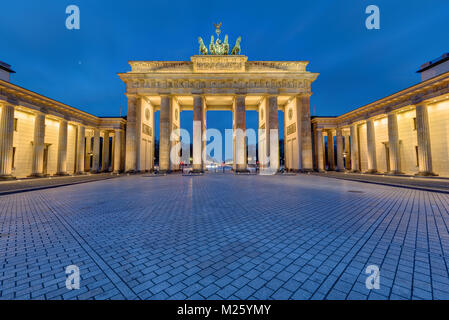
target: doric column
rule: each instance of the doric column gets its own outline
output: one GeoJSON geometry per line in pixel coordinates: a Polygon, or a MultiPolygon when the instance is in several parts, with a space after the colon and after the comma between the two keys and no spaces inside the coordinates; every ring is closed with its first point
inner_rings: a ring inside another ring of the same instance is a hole
{"type": "Polygon", "coordinates": [[[85,146],[85,159],[84,170],[85,172],[89,172],[91,169],[90,164],[91,166],[91,155],[93,154],[92,145],[92,137],[90,132],[88,133],[86,133],[85,146]]]}
{"type": "Polygon", "coordinates": [[[170,167],[170,136],[171,132],[170,123],[170,118],[172,106],[172,98],[167,95],[161,95],[160,118],[160,122],[159,159],[159,169],[161,172],[165,172],[169,171],[170,167]]]}
{"type": "Polygon", "coordinates": [[[136,168],[137,160],[136,151],[137,147],[136,126],[136,120],[137,98],[134,96],[128,96],[127,117],[126,140],[125,146],[126,150],[125,155],[125,172],[135,172],[137,167],[136,168]]]}
{"type": "Polygon", "coordinates": [[[238,172],[247,172],[246,145],[246,118],[245,95],[238,95],[235,99],[235,136],[235,157],[234,155],[235,170],[238,172]]]}
{"type": "MultiPolygon", "coordinates": [[[[202,147],[202,152],[204,158],[206,156],[207,144],[207,106],[204,100],[203,101],[203,108],[202,127],[202,138],[203,142],[202,147]]],[[[207,165],[206,161],[203,161],[203,169],[204,171],[207,169],[207,165]]]]}
{"type": "Polygon", "coordinates": [[[330,171],[334,171],[335,169],[334,150],[334,146],[333,131],[331,130],[327,130],[327,141],[328,161],[328,170],[330,171]]]}
{"type": "Polygon", "coordinates": [[[416,123],[417,133],[418,149],[419,171],[418,175],[429,176],[434,175],[432,165],[431,144],[430,139],[429,122],[427,105],[424,103],[416,105],[416,123]]]}
{"type": "Polygon", "coordinates": [[[203,133],[203,126],[204,118],[203,120],[204,110],[204,103],[202,95],[194,95],[193,100],[194,98],[193,113],[193,142],[192,140],[193,148],[193,153],[192,157],[193,159],[193,169],[195,172],[199,172],[203,171],[202,155],[203,153],[203,143],[202,139],[203,133]]]}
{"type": "Polygon", "coordinates": [[[344,151],[346,155],[345,160],[345,166],[346,170],[351,170],[351,166],[350,162],[351,156],[350,147],[350,143],[349,132],[346,130],[344,133],[344,151]]]}
{"type": "Polygon", "coordinates": [[[91,172],[94,173],[98,173],[100,170],[100,130],[98,129],[94,129],[93,151],[93,160],[91,172]]]}
{"type": "Polygon", "coordinates": [[[36,177],[43,177],[44,148],[45,148],[44,142],[45,136],[45,115],[42,113],[37,113],[35,117],[34,126],[33,152],[32,161],[32,171],[31,176],[36,177]]]}
{"type": "Polygon", "coordinates": [[[59,125],[58,149],[57,171],[57,175],[62,175],[60,176],[68,175],[67,172],[67,155],[68,133],[68,124],[67,120],[63,119],[61,119],[59,125]]]}
{"type": "Polygon", "coordinates": [[[103,161],[102,167],[102,171],[105,172],[109,172],[110,154],[110,136],[109,131],[104,131],[103,142],[103,152],[102,163],[103,161]]]}
{"type": "Polygon", "coordinates": [[[297,97],[297,106],[299,114],[300,130],[301,148],[300,152],[301,156],[301,171],[306,172],[313,171],[313,162],[312,139],[311,123],[310,108],[310,99],[311,93],[306,93],[308,94],[303,94],[297,97]]]}
{"type": "Polygon", "coordinates": [[[369,118],[366,122],[367,134],[367,139],[368,161],[368,173],[376,173],[377,171],[377,167],[376,146],[376,142],[375,133],[374,120],[369,118]]]}
{"type": "Polygon", "coordinates": [[[3,104],[1,109],[0,120],[0,179],[12,179],[12,169],[13,147],[14,123],[14,106],[7,104],[3,104]]]}
{"type": "Polygon", "coordinates": [[[353,124],[350,128],[351,144],[351,171],[354,172],[360,172],[359,159],[359,154],[358,133],[358,126],[357,124],[353,124]]]}
{"type": "Polygon", "coordinates": [[[390,159],[387,160],[390,161],[390,173],[395,174],[401,174],[400,161],[399,136],[398,131],[398,125],[397,114],[394,112],[390,112],[388,115],[388,129],[389,147],[389,151],[390,159]]]}
{"type": "MultiPolygon", "coordinates": [[[[279,161],[279,132],[278,109],[278,96],[268,96],[268,112],[269,110],[268,119],[268,132],[267,136],[269,137],[269,146],[270,168],[272,170],[279,171],[280,166],[279,161]]],[[[246,123],[245,125],[245,131],[246,129],[246,123]]]]}
{"type": "MultiPolygon", "coordinates": [[[[288,149],[287,143],[288,139],[287,132],[288,114],[288,110],[287,105],[284,109],[284,167],[287,171],[291,169],[292,164],[290,163],[289,162],[290,152],[288,149]]],[[[261,158],[262,157],[259,157],[259,162],[261,158]]],[[[259,143],[259,147],[260,149],[260,145],[259,143]]]]}
{"type": "Polygon", "coordinates": [[[344,148],[343,143],[343,136],[342,129],[337,127],[336,132],[337,154],[337,171],[345,171],[344,165],[343,148],[344,148]]]}
{"type": "Polygon", "coordinates": [[[138,97],[136,104],[136,128],[135,126],[136,134],[135,136],[136,140],[136,170],[134,171],[138,172],[145,171],[146,164],[143,164],[145,160],[146,155],[145,154],[145,147],[142,151],[142,146],[143,140],[142,142],[143,118],[143,114],[145,107],[146,103],[143,97],[138,97]]]}
{"type": "Polygon", "coordinates": [[[77,135],[77,140],[76,161],[76,170],[77,174],[84,174],[84,170],[85,152],[85,128],[82,124],[78,126],[77,135]]]}
{"type": "Polygon", "coordinates": [[[120,172],[121,156],[121,138],[122,132],[119,130],[115,130],[114,135],[114,173],[118,173],[120,172]]]}
{"type": "Polygon", "coordinates": [[[323,134],[322,129],[318,128],[316,130],[316,139],[317,147],[316,145],[317,151],[317,159],[318,171],[321,172],[325,171],[324,159],[323,134]]]}

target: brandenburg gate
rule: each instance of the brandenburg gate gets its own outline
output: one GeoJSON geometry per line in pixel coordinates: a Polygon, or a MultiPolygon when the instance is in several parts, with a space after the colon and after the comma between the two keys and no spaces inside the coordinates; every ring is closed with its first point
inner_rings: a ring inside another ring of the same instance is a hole
{"type": "Polygon", "coordinates": [[[286,169],[298,171],[313,171],[312,136],[310,110],[311,85],[319,75],[306,71],[308,61],[248,61],[248,57],[240,54],[240,36],[230,52],[227,34],[222,43],[220,39],[220,24],[217,28],[217,40],[212,36],[208,51],[201,37],[199,55],[191,56],[190,61],[130,61],[131,71],[118,74],[126,84],[127,108],[126,149],[125,171],[130,172],[150,171],[154,168],[155,137],[154,130],[154,113],[160,110],[159,167],[160,171],[176,171],[180,166],[170,160],[170,148],[177,142],[170,139],[172,132],[181,127],[180,112],[184,110],[193,110],[194,131],[193,140],[193,170],[202,171],[205,165],[202,155],[206,147],[205,135],[195,133],[195,123],[202,133],[206,130],[206,111],[211,110],[228,110],[233,112],[233,128],[234,168],[237,172],[247,170],[246,137],[235,132],[246,132],[246,110],[258,110],[259,120],[259,129],[265,129],[263,134],[258,136],[259,150],[259,159],[265,155],[269,160],[271,168],[279,169],[278,109],[284,111],[285,153],[286,169]]]}

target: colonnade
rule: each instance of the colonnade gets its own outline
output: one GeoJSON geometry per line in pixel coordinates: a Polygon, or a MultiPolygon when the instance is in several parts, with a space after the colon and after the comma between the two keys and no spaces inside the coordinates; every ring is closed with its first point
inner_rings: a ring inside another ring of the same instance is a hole
{"type": "MultiPolygon", "coordinates": [[[[320,171],[329,170],[361,172],[361,144],[366,143],[366,149],[367,169],[364,173],[378,173],[378,156],[376,153],[376,127],[374,122],[379,118],[379,114],[375,117],[369,117],[361,121],[354,122],[347,125],[337,125],[332,128],[323,128],[317,127],[315,130],[315,136],[317,156],[316,168],[320,171]],[[360,138],[360,127],[366,124],[366,139],[362,142],[360,138]],[[334,156],[334,136],[336,136],[336,156],[334,156]],[[324,135],[327,135],[327,151],[325,148],[324,139],[324,135]],[[324,156],[327,152],[327,169],[324,156]]],[[[424,103],[420,103],[413,106],[416,112],[416,117],[414,120],[416,125],[417,147],[417,162],[419,170],[417,175],[428,176],[435,175],[432,168],[432,157],[429,128],[428,104],[424,103]]],[[[388,139],[387,143],[388,149],[387,160],[389,169],[387,173],[392,174],[402,174],[401,161],[400,144],[398,126],[398,110],[392,110],[381,116],[387,120],[388,139]]],[[[413,143],[409,141],[406,143],[413,143]]]]}
{"type": "MultiPolygon", "coordinates": [[[[83,123],[56,117],[51,115],[51,120],[58,122],[57,152],[56,169],[55,175],[84,174],[89,171],[93,173],[104,172],[108,172],[112,169],[109,163],[110,159],[109,152],[109,137],[113,136],[114,149],[113,149],[112,168],[114,172],[118,172],[122,170],[121,161],[121,142],[122,130],[113,129],[111,130],[106,129],[100,130],[99,128],[84,125],[83,123]],[[68,130],[69,125],[73,126],[76,130],[75,149],[75,163],[73,168],[68,168],[68,147],[69,143],[68,130]],[[103,147],[100,151],[100,142],[101,132],[103,135],[103,147]],[[93,146],[91,146],[91,133],[93,133],[93,146]],[[102,155],[103,163],[100,165],[100,152],[102,155]],[[92,157],[92,165],[90,165],[90,157],[92,157]]],[[[20,134],[17,127],[20,120],[14,117],[17,106],[10,103],[2,102],[0,108],[0,179],[9,179],[22,174],[19,172],[14,172],[14,159],[16,151],[13,146],[14,136],[20,134]]],[[[19,112],[26,112],[34,116],[33,139],[30,143],[32,144],[31,165],[31,177],[42,177],[47,175],[44,166],[44,157],[46,130],[46,119],[50,116],[43,112],[30,109],[26,110],[21,107],[19,112]]],[[[19,143],[18,148],[22,147],[19,143]]]]}
{"type": "MultiPolygon", "coordinates": [[[[139,124],[146,124],[154,128],[154,123],[148,122],[143,115],[147,112],[154,113],[157,107],[149,101],[160,101],[159,166],[159,172],[175,171],[179,169],[171,160],[171,151],[174,144],[180,142],[170,140],[174,129],[180,128],[179,113],[183,107],[178,101],[176,95],[166,94],[151,97],[128,95],[128,112],[126,140],[126,172],[136,172],[143,171],[141,164],[144,154],[140,147],[143,138],[139,124]]],[[[232,104],[229,108],[233,114],[233,169],[237,172],[247,172],[248,161],[246,135],[246,111],[250,108],[259,112],[259,132],[263,135],[259,139],[259,161],[262,168],[268,167],[272,170],[278,171],[280,167],[279,150],[279,127],[278,110],[284,110],[285,106],[279,106],[279,97],[275,95],[266,95],[260,96],[259,106],[246,106],[247,95],[235,93],[232,97],[232,104]]],[[[301,109],[294,112],[294,116],[291,120],[296,129],[298,141],[293,150],[285,150],[285,152],[297,152],[299,158],[295,164],[291,163],[291,168],[298,170],[304,169],[313,170],[312,151],[312,139],[310,119],[310,95],[296,96],[295,107],[301,109]]],[[[194,106],[187,106],[187,110],[193,110],[192,163],[193,172],[205,171],[206,131],[207,96],[199,93],[191,93],[191,100],[194,106]]],[[[147,137],[154,142],[154,134],[147,137]]]]}

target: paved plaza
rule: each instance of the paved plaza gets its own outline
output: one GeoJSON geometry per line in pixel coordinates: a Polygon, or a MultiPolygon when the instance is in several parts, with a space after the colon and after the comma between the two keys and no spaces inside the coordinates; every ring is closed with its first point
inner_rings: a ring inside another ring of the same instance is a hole
{"type": "Polygon", "coordinates": [[[209,174],[192,177],[173,175],[157,177],[138,175],[42,190],[0,196],[0,299],[449,299],[449,194],[341,180],[309,175],[273,176],[235,176],[231,174],[209,174]],[[81,275],[80,290],[66,289],[66,268],[70,265],[78,265],[81,275]],[[380,268],[380,289],[367,290],[365,283],[368,276],[365,271],[371,264],[380,268]]]}

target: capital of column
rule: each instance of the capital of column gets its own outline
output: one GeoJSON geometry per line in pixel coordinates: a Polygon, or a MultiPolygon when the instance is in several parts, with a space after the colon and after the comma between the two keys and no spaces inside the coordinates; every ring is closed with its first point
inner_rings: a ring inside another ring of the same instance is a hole
{"type": "Polygon", "coordinates": [[[244,94],[236,94],[235,96],[234,94],[234,99],[237,103],[239,101],[240,103],[243,99],[243,102],[245,102],[246,95],[244,94]]]}
{"type": "Polygon", "coordinates": [[[313,94],[312,92],[309,92],[305,93],[301,93],[297,94],[297,97],[306,98],[310,98],[313,94]]]}

